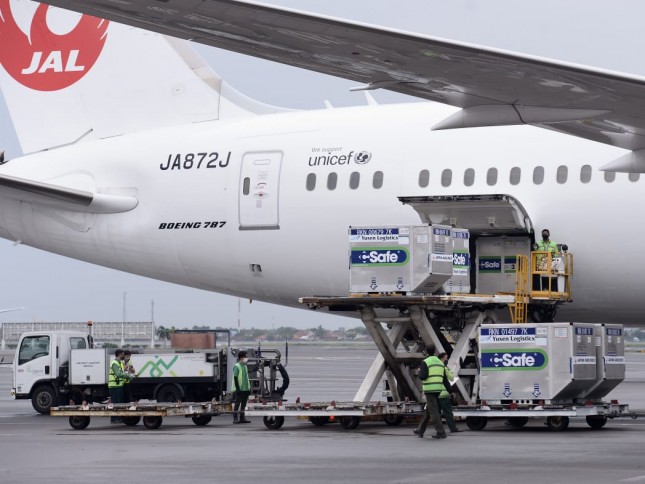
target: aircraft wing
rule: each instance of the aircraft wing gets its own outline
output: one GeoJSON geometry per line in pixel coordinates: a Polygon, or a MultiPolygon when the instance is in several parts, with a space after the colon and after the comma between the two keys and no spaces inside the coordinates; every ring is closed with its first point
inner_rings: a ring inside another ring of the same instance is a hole
{"type": "Polygon", "coordinates": [[[7,175],[0,175],[0,196],[46,207],[75,212],[104,214],[125,212],[131,210],[137,206],[138,202],[136,198],[129,196],[97,193],[64,187],[51,184],[24,179],[7,175]]]}
{"type": "MultiPolygon", "coordinates": [[[[45,0],[50,4],[173,36],[363,83],[366,89],[382,88],[463,108],[434,129],[518,124],[530,124],[634,151],[645,148],[645,78],[633,76],[417,34],[400,31],[246,1],[228,0],[45,0]]],[[[645,165],[644,152],[632,154],[645,165]]],[[[622,160],[622,171],[637,171],[625,168],[631,160],[622,160]]]]}

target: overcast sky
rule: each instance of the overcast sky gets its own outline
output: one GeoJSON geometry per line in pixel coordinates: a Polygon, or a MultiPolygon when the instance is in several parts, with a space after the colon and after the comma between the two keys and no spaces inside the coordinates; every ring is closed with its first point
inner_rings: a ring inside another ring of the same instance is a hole
{"type": "MultiPolygon", "coordinates": [[[[642,21],[645,16],[645,3],[640,0],[542,0],[538,1],[496,0],[407,0],[403,2],[387,0],[273,0],[273,4],[451,39],[645,76],[645,37],[642,33],[642,21]]],[[[0,308],[25,307],[20,311],[0,314],[0,321],[122,321],[124,308],[122,294],[126,294],[126,320],[150,320],[154,300],[154,319],[159,324],[189,327],[195,324],[236,326],[238,318],[238,299],[118,272],[0,240],[0,265],[2,272],[0,308]]],[[[245,94],[267,103],[302,109],[321,108],[325,99],[337,106],[364,104],[364,94],[348,92],[356,83],[337,79],[205,47],[197,46],[198,51],[229,83],[245,94]],[[263,72],[259,84],[257,72],[263,72]]],[[[330,329],[358,325],[357,321],[243,300],[240,305],[241,327],[267,327],[289,325],[305,328],[322,324],[330,329]]],[[[5,149],[9,159],[21,154],[4,102],[0,99],[0,149],[5,149]]],[[[372,92],[379,102],[395,102],[409,99],[382,91],[372,92]]]]}

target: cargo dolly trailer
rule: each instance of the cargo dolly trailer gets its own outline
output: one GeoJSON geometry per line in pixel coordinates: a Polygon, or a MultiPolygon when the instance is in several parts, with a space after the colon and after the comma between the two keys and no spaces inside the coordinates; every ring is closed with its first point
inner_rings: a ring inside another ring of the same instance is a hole
{"type": "Polygon", "coordinates": [[[203,402],[199,403],[191,402],[169,403],[147,402],[136,402],[127,404],[90,404],[55,407],[51,408],[50,413],[53,416],[69,417],[69,425],[76,430],[82,430],[88,427],[92,417],[118,417],[127,426],[136,426],[142,419],[144,427],[148,429],[156,429],[160,427],[164,417],[178,417],[191,418],[194,424],[200,426],[208,425],[213,416],[232,413],[232,405],[228,402],[203,402]]]}

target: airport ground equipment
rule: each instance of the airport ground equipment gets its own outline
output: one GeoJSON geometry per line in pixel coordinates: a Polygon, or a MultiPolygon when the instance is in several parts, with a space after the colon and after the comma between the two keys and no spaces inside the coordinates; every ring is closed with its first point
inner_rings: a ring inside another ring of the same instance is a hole
{"type": "MultiPolygon", "coordinates": [[[[13,368],[13,384],[12,395],[17,399],[31,399],[34,409],[40,413],[49,413],[50,408],[71,401],[77,404],[103,401],[109,396],[107,382],[112,350],[93,348],[91,336],[82,332],[59,331],[23,333],[16,349],[13,368]]],[[[138,375],[129,385],[134,400],[146,399],[166,402],[222,400],[230,389],[230,383],[238,349],[228,346],[219,349],[171,353],[167,352],[133,354],[131,360],[138,375]]],[[[281,400],[289,384],[289,377],[281,361],[280,351],[273,349],[246,348],[249,358],[248,364],[252,395],[268,400],[281,400]]]]}
{"type": "Polygon", "coordinates": [[[194,424],[198,426],[208,425],[213,417],[225,413],[232,414],[232,406],[230,402],[218,402],[214,401],[197,403],[193,402],[160,403],[156,402],[136,402],[125,404],[90,404],[55,407],[51,408],[51,416],[69,417],[69,425],[76,430],[82,430],[88,427],[92,418],[105,417],[120,418],[122,423],[127,426],[136,426],[141,420],[147,429],[159,429],[165,417],[180,417],[191,418],[194,424]]]}
{"type": "MultiPolygon", "coordinates": [[[[416,376],[418,366],[425,357],[424,350],[428,346],[449,355],[447,365],[456,376],[453,387],[459,396],[459,404],[455,409],[455,415],[466,418],[470,429],[484,429],[489,418],[508,418],[511,426],[522,426],[531,418],[543,418],[552,431],[567,428],[570,417],[584,417],[592,428],[601,428],[610,418],[630,416],[628,405],[603,402],[602,398],[624,378],[624,345],[621,326],[572,323],[546,323],[524,324],[501,323],[498,318],[498,311],[516,303],[517,294],[480,295],[470,294],[432,295],[368,294],[339,297],[306,297],[299,300],[312,308],[330,307],[342,311],[357,310],[379,351],[353,401],[368,404],[382,379],[386,379],[388,391],[382,393],[391,402],[423,402],[421,382],[416,376]]],[[[563,300],[538,297],[533,303],[557,305],[563,300]]]]}

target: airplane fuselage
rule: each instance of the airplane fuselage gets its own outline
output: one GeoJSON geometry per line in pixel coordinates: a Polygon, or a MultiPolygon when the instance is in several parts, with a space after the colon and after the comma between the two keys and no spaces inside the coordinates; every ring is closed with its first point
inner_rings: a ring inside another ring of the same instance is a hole
{"type": "Polygon", "coordinates": [[[399,196],[433,195],[508,194],[518,200],[526,210],[536,231],[548,226],[555,241],[568,244],[575,256],[574,301],[558,319],[639,324],[645,265],[639,251],[645,228],[634,210],[643,199],[641,181],[626,174],[606,175],[597,168],[620,155],[621,150],[528,126],[432,132],[431,127],[454,109],[427,102],[285,113],[227,121],[213,121],[83,143],[14,159],[0,168],[0,173],[76,188],[137,197],[139,206],[128,212],[113,214],[80,214],[4,199],[0,208],[0,236],[38,248],[128,272],[216,292],[298,307],[297,297],[312,295],[345,295],[349,288],[347,228],[352,225],[420,224],[418,213],[398,201],[399,196]]]}

